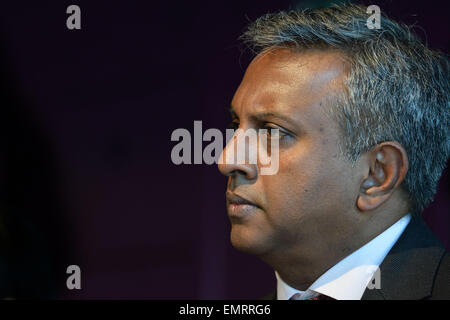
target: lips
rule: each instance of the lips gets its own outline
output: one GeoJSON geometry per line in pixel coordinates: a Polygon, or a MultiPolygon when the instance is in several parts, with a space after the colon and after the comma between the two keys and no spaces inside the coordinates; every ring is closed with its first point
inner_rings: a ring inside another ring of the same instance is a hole
{"type": "Polygon", "coordinates": [[[236,194],[229,191],[227,191],[226,195],[228,211],[230,217],[243,217],[248,215],[252,213],[256,210],[261,208],[257,205],[251,201],[242,196],[236,194]]]}
{"type": "Polygon", "coordinates": [[[258,207],[257,205],[243,197],[233,193],[229,191],[226,192],[226,197],[229,204],[233,204],[244,205],[244,204],[251,205],[258,207]]]}

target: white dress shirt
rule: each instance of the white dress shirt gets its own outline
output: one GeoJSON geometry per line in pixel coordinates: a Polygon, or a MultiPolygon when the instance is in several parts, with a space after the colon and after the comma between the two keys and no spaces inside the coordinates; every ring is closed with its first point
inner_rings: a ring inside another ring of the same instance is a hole
{"type": "MultiPolygon", "coordinates": [[[[343,259],[317,279],[306,291],[300,291],[291,287],[282,280],[277,271],[275,271],[277,282],[277,300],[289,300],[295,293],[300,293],[302,299],[309,299],[321,294],[328,296],[337,300],[360,300],[367,286],[372,279],[379,266],[405,229],[411,219],[411,215],[407,214],[386,230],[369,242],[343,259]]],[[[382,287],[382,283],[378,284],[382,287]]]]}

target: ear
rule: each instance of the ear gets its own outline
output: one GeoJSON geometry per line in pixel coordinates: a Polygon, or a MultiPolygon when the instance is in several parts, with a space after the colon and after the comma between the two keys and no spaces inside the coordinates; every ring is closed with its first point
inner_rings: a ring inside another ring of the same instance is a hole
{"type": "Polygon", "coordinates": [[[409,167],[407,155],[405,149],[399,143],[390,141],[379,144],[370,150],[367,158],[369,163],[367,175],[362,182],[360,186],[360,192],[357,201],[357,206],[360,211],[367,211],[376,209],[390,198],[396,188],[401,184],[405,177],[409,167]]]}

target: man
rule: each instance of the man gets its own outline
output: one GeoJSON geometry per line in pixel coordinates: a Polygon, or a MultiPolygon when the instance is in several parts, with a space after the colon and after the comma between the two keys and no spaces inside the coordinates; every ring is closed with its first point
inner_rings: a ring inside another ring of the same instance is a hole
{"type": "MultiPolygon", "coordinates": [[[[279,153],[279,171],[273,175],[260,175],[261,164],[226,162],[218,164],[220,171],[229,178],[226,194],[228,214],[232,225],[231,242],[237,249],[256,255],[275,270],[278,290],[266,298],[301,300],[319,299],[450,299],[450,257],[443,246],[426,227],[419,214],[433,199],[437,183],[449,156],[449,95],[448,61],[444,56],[427,48],[404,27],[385,17],[381,18],[381,29],[370,29],[365,25],[368,17],[365,6],[346,5],[338,7],[299,12],[295,11],[265,15],[251,25],[241,38],[258,54],[249,66],[232,100],[233,126],[245,130],[278,129],[279,153]]],[[[230,142],[224,149],[224,157],[235,145],[230,142]]]]}

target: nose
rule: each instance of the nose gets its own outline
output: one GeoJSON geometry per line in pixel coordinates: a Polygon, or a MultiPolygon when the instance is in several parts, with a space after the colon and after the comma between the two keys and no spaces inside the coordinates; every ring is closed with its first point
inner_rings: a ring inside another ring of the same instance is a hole
{"type": "Polygon", "coordinates": [[[244,138],[245,143],[237,143],[237,137],[239,133],[235,133],[223,150],[219,158],[218,166],[219,170],[223,175],[228,176],[233,176],[240,175],[246,179],[251,180],[256,179],[258,172],[257,164],[249,162],[249,153],[252,149],[244,138]],[[240,153],[245,154],[245,161],[238,161],[239,157],[238,154],[240,153]]]}

